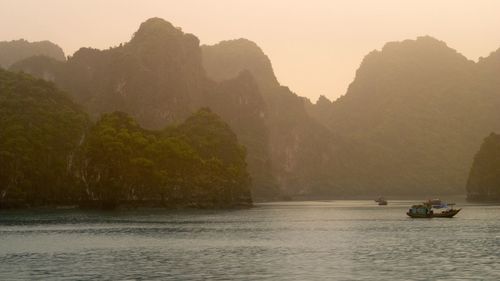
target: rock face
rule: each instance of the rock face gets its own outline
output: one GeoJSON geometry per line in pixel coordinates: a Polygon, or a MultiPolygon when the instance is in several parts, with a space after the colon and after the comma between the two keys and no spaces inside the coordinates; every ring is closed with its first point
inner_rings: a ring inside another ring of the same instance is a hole
{"type": "Polygon", "coordinates": [[[500,135],[492,133],[486,138],[484,140],[479,150],[474,158],[467,183],[467,199],[473,201],[500,201],[500,135]]]}
{"type": "Polygon", "coordinates": [[[311,117],[306,110],[307,101],[279,84],[274,74],[270,60],[255,43],[245,39],[225,41],[215,45],[202,47],[204,66],[209,77],[217,81],[221,81],[236,76],[239,72],[247,70],[254,76],[268,111],[265,117],[265,122],[268,129],[272,168],[273,174],[276,178],[285,195],[309,195],[335,192],[332,178],[330,174],[330,163],[334,158],[332,153],[336,148],[337,140],[326,128],[311,117]]]}
{"type": "Polygon", "coordinates": [[[269,155],[269,138],[264,119],[267,114],[267,109],[253,77],[248,73],[238,73],[221,82],[215,82],[206,77],[202,62],[201,50],[198,39],[193,35],[184,33],[167,21],[157,18],[152,18],[143,23],[130,42],[107,50],[101,50],[82,48],[65,62],[60,62],[41,56],[29,58],[12,66],[10,70],[22,70],[31,74],[54,82],[67,91],[81,104],[87,109],[93,119],[104,113],[119,111],[128,113],[143,126],[150,129],[159,129],[167,125],[180,122],[200,107],[209,106],[226,121],[237,134],[248,153],[248,166],[252,177],[254,197],[275,197],[278,191],[276,182],[271,172],[271,161],[269,155]]]}
{"type": "Polygon", "coordinates": [[[221,81],[233,78],[239,74],[242,70],[248,70],[254,77],[261,89],[265,90],[280,86],[274,73],[270,60],[256,43],[246,39],[232,40],[224,41],[212,46],[202,45],[203,60],[203,64],[208,76],[215,81],[221,81]]]}
{"type": "Polygon", "coordinates": [[[252,192],[254,198],[263,199],[276,198],[279,194],[276,179],[272,171],[272,160],[270,156],[269,135],[269,131],[265,123],[266,117],[269,114],[268,109],[253,76],[247,71],[242,71],[234,78],[213,84],[213,88],[207,91],[207,95],[206,104],[216,112],[221,115],[226,122],[228,122],[237,135],[240,142],[245,145],[247,152],[247,159],[249,172],[252,176],[253,187],[252,192]]]}
{"type": "Polygon", "coordinates": [[[381,51],[375,51],[366,56],[346,94],[332,104],[329,115],[323,117],[323,123],[335,133],[347,138],[357,145],[348,157],[362,163],[352,171],[355,175],[350,178],[337,178],[346,186],[356,186],[365,190],[372,189],[391,194],[421,194],[462,193],[471,159],[481,141],[481,136],[500,129],[500,97],[498,83],[493,77],[495,72],[494,55],[476,64],[449,47],[445,43],[430,37],[421,37],[415,40],[387,43],[381,51]]]}
{"type": "Polygon", "coordinates": [[[210,107],[228,123],[248,152],[248,165],[253,181],[252,192],[256,198],[277,198],[279,191],[284,195],[318,197],[325,196],[462,194],[471,159],[484,136],[492,131],[500,131],[500,81],[497,77],[500,70],[500,50],[474,64],[442,42],[430,37],[388,43],[379,51],[373,51],[365,57],[346,94],[332,103],[323,96],[315,105],[279,84],[269,59],[255,43],[245,39],[225,41],[212,46],[200,46],[197,37],[185,33],[162,19],[154,18],[143,23],[130,42],[107,50],[81,49],[64,63],[44,57],[32,57],[13,65],[11,69],[25,71],[54,82],[69,92],[95,117],[102,113],[119,110],[131,114],[145,128],[158,128],[178,122],[203,105],[210,107]]]}
{"type": "Polygon", "coordinates": [[[53,58],[59,61],[63,61],[66,59],[63,50],[57,45],[49,41],[29,42],[23,39],[18,40],[8,41],[0,41],[0,66],[6,69],[16,62],[17,62],[32,56],[42,55],[53,58]]]}
{"type": "Polygon", "coordinates": [[[166,21],[158,18],[152,18],[142,24],[129,43],[103,51],[94,49],[83,48],[78,51],[63,64],[40,62],[43,58],[33,58],[14,65],[12,69],[22,69],[27,72],[42,77],[52,77],[55,82],[72,94],[76,101],[84,105],[94,118],[105,112],[122,111],[131,114],[143,125],[149,128],[162,128],[165,124],[185,119],[194,110],[198,108],[204,87],[205,79],[201,61],[201,55],[198,38],[190,34],[186,34],[166,21]]]}

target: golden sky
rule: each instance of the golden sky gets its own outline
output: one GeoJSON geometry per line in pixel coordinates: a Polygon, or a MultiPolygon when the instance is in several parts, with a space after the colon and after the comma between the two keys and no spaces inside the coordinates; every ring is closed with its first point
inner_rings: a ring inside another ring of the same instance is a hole
{"type": "Polygon", "coordinates": [[[486,55],[500,47],[500,1],[488,0],[469,1],[455,0],[429,0],[411,1],[407,0],[349,1],[308,0],[304,1],[284,0],[162,0],[129,0],[0,0],[0,41],[23,38],[30,41],[49,40],[59,44],[69,56],[80,47],[106,48],[129,40],[132,34],[145,19],[152,17],[161,17],[180,27],[186,32],[195,34],[203,44],[213,44],[221,40],[245,38],[255,41],[270,58],[279,81],[298,94],[316,100],[321,93],[332,100],[345,93],[363,57],[372,50],[381,48],[385,42],[416,38],[421,35],[430,35],[446,42],[451,47],[473,60],[486,55]]]}

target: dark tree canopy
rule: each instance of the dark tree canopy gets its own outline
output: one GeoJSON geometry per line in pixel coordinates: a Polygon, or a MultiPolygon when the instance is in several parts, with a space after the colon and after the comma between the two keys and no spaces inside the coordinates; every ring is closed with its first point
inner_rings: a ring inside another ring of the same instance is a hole
{"type": "Polygon", "coordinates": [[[250,178],[246,169],[245,151],[228,125],[217,115],[206,108],[198,111],[181,124],[157,131],[145,130],[127,113],[117,112],[103,115],[95,124],[91,124],[86,114],[52,83],[23,74],[0,70],[0,192],[0,207],[4,204],[12,204],[33,206],[55,204],[89,204],[94,206],[115,207],[124,202],[170,206],[221,207],[251,204],[250,189],[250,178]]]}
{"type": "Polygon", "coordinates": [[[389,42],[382,49],[369,53],[363,60],[346,94],[333,102],[321,97],[315,105],[278,83],[269,59],[255,43],[245,39],[224,41],[216,45],[200,47],[198,39],[162,19],[152,18],[142,24],[129,42],[106,50],[82,48],[65,62],[38,56],[13,64],[11,70],[22,70],[55,83],[74,97],[96,121],[102,113],[118,111],[126,112],[144,128],[161,129],[168,125],[179,124],[200,107],[209,107],[225,121],[246,148],[248,168],[253,180],[252,194],[260,199],[277,199],[280,193],[293,196],[329,197],[334,196],[419,195],[463,194],[470,162],[484,135],[500,129],[500,83],[498,78],[500,50],[474,63],[441,41],[428,36],[397,42],[389,42]]]}
{"type": "Polygon", "coordinates": [[[142,128],[127,114],[120,112],[106,114],[92,127],[79,155],[80,165],[79,174],[84,184],[86,200],[101,201],[112,206],[124,201],[156,200],[162,205],[185,205],[203,207],[220,207],[251,203],[250,192],[250,179],[246,170],[245,151],[238,143],[235,135],[226,123],[208,109],[201,109],[177,127],[170,127],[162,131],[149,131],[142,128]]]}
{"type": "Polygon", "coordinates": [[[74,183],[70,172],[74,164],[74,152],[83,138],[88,122],[86,114],[68,98],[66,94],[57,89],[52,83],[23,74],[14,74],[0,69],[0,200],[7,198],[26,201],[33,203],[47,201],[67,200],[73,192],[74,183]]]}
{"type": "Polygon", "coordinates": [[[234,79],[218,83],[207,78],[202,62],[202,54],[198,39],[194,35],[186,33],[163,19],[151,18],[140,25],[130,41],[122,45],[105,50],[81,48],[65,62],[60,62],[50,58],[41,56],[32,57],[13,65],[10,69],[16,71],[22,70],[35,76],[52,81],[67,92],[86,109],[92,119],[96,120],[103,113],[118,111],[126,112],[145,128],[158,129],[181,122],[200,107],[209,107],[226,121],[237,135],[240,142],[246,146],[248,154],[248,167],[253,179],[253,195],[266,198],[273,197],[278,193],[276,181],[272,173],[267,129],[265,125],[266,108],[259,89],[250,73],[243,74],[235,73],[234,79]]]}

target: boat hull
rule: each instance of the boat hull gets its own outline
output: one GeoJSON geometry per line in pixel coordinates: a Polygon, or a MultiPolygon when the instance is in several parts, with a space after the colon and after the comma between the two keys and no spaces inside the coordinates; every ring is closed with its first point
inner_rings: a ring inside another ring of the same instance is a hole
{"type": "Polygon", "coordinates": [[[412,218],[451,218],[457,214],[461,209],[454,209],[446,211],[440,213],[426,214],[416,214],[408,212],[407,213],[408,216],[412,218]]]}
{"type": "Polygon", "coordinates": [[[446,211],[439,213],[433,214],[433,217],[444,218],[451,218],[457,214],[462,209],[454,209],[446,211]]]}

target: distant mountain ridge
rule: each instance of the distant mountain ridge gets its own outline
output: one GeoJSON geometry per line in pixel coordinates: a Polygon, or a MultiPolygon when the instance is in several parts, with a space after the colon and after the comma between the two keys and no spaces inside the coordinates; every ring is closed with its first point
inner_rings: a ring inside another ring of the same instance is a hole
{"type": "Polygon", "coordinates": [[[206,81],[201,63],[201,56],[198,39],[194,35],[184,33],[169,23],[161,19],[153,18],[143,23],[128,43],[102,51],[97,49],[81,48],[65,62],[55,62],[42,57],[33,57],[13,65],[11,69],[22,69],[27,72],[43,78],[49,78],[66,90],[95,117],[105,112],[122,111],[133,115],[144,126],[151,128],[161,128],[168,123],[175,122],[185,119],[188,115],[199,107],[206,81]]]}
{"type": "Polygon", "coordinates": [[[57,45],[49,41],[29,42],[23,39],[8,41],[0,41],[0,67],[8,68],[13,64],[17,62],[32,56],[41,55],[47,56],[55,59],[60,61],[64,61],[66,59],[63,50],[57,45]]]}
{"type": "Polygon", "coordinates": [[[211,80],[206,76],[202,63],[202,55],[198,40],[194,35],[185,33],[168,22],[159,18],[152,18],[142,23],[130,42],[105,50],[83,48],[79,50],[65,62],[60,62],[44,57],[32,57],[12,65],[11,70],[21,70],[36,76],[53,81],[72,95],[77,102],[83,105],[94,119],[104,113],[120,111],[130,114],[145,128],[156,129],[180,122],[199,108],[207,106],[215,109],[231,126],[248,150],[248,167],[253,179],[254,195],[258,197],[274,197],[278,192],[270,167],[268,136],[263,121],[267,112],[260,93],[251,75],[238,73],[234,78],[219,83],[211,80]]]}
{"type": "Polygon", "coordinates": [[[273,71],[271,61],[257,44],[246,39],[228,40],[212,46],[199,46],[198,39],[161,19],[153,18],[143,23],[130,42],[108,50],[80,49],[64,63],[41,57],[27,59],[12,66],[12,70],[21,70],[55,82],[69,92],[95,116],[118,109],[131,114],[144,126],[154,128],[178,122],[201,106],[209,106],[227,122],[247,148],[249,169],[254,183],[252,191],[257,198],[275,199],[282,195],[311,198],[349,196],[463,194],[468,170],[473,156],[483,137],[493,131],[500,131],[500,84],[496,78],[500,70],[500,50],[475,63],[449,47],[443,42],[427,36],[405,41],[388,43],[379,51],[373,51],[365,57],[345,95],[332,102],[323,97],[315,104],[297,95],[279,83],[273,71]]]}
{"type": "Polygon", "coordinates": [[[346,180],[346,185],[370,186],[387,193],[400,193],[415,191],[426,194],[451,193],[461,193],[466,182],[467,175],[473,156],[483,137],[492,131],[500,131],[500,88],[494,79],[486,78],[490,74],[494,76],[493,63],[489,63],[495,56],[488,57],[477,63],[472,62],[442,42],[431,37],[426,36],[411,40],[387,43],[380,51],[374,51],[366,56],[346,94],[333,102],[327,115],[323,115],[322,122],[334,132],[360,144],[350,157],[364,159],[365,164],[357,168],[358,176],[346,180]],[[492,70],[488,75],[486,65],[492,70]]]}
{"type": "Polygon", "coordinates": [[[271,62],[258,45],[248,39],[235,39],[221,42],[212,46],[202,46],[204,67],[209,77],[219,81],[233,77],[242,71],[249,71],[255,78],[268,110],[265,120],[270,135],[269,142],[273,173],[282,189],[282,193],[290,196],[316,194],[335,189],[335,185],[331,178],[329,168],[334,157],[332,152],[338,144],[337,138],[329,130],[311,117],[306,110],[306,100],[300,97],[279,83],[274,74],[271,62]]]}
{"type": "Polygon", "coordinates": [[[262,50],[256,43],[244,38],[234,40],[222,41],[212,46],[205,45],[201,46],[202,50],[203,64],[207,74],[210,78],[216,81],[221,81],[230,79],[236,76],[241,71],[246,70],[251,72],[259,86],[262,90],[266,90],[270,88],[278,87],[280,85],[274,73],[270,59],[265,54],[262,50]]]}

